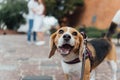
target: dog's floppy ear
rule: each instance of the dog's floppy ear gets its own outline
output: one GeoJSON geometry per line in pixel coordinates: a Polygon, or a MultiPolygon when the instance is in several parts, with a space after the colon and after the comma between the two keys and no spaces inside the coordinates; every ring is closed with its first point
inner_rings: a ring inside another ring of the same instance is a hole
{"type": "Polygon", "coordinates": [[[81,34],[79,37],[80,44],[79,49],[79,57],[81,61],[82,59],[83,53],[85,48],[84,41],[87,37],[85,33],[83,32],[79,33],[81,34]]]}
{"type": "Polygon", "coordinates": [[[84,40],[85,38],[86,40],[87,36],[84,32],[81,32],[81,34],[83,37],[84,40]]]}
{"type": "Polygon", "coordinates": [[[49,58],[51,58],[54,54],[57,48],[54,42],[54,40],[56,36],[56,32],[52,34],[50,38],[50,43],[49,41],[50,45],[50,49],[49,58]]]}

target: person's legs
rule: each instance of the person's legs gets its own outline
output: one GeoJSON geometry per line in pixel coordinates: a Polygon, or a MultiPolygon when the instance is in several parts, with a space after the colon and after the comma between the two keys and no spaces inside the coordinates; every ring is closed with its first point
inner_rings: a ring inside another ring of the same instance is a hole
{"type": "Polygon", "coordinates": [[[33,41],[36,42],[36,36],[37,36],[36,32],[33,32],[33,41]]]}
{"type": "Polygon", "coordinates": [[[39,32],[37,33],[38,37],[39,42],[40,41],[44,41],[44,33],[43,32],[39,32]]]}
{"type": "Polygon", "coordinates": [[[42,32],[37,32],[38,42],[35,44],[39,46],[40,45],[44,45],[45,44],[44,37],[44,33],[42,32]]]}
{"type": "Polygon", "coordinates": [[[31,36],[33,24],[33,20],[31,18],[29,21],[29,27],[27,35],[27,39],[30,43],[31,39],[31,36]]]}

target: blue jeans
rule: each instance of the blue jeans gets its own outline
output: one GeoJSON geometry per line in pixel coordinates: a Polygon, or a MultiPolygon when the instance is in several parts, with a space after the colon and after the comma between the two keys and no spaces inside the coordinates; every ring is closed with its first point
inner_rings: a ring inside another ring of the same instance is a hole
{"type": "Polygon", "coordinates": [[[30,41],[31,41],[31,36],[32,34],[33,36],[33,41],[36,41],[36,32],[33,32],[33,34],[32,33],[33,23],[33,19],[29,19],[29,26],[27,36],[27,40],[30,41]]]}

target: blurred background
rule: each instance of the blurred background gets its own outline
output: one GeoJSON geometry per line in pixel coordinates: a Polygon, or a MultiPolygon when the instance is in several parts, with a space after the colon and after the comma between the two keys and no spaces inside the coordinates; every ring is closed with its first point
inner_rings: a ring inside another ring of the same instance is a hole
{"type": "MultiPolygon", "coordinates": [[[[81,31],[85,31],[89,39],[90,38],[98,38],[102,36],[107,30],[115,14],[120,8],[120,0],[44,0],[45,2],[45,9],[46,7],[45,14],[44,22],[45,34],[45,41],[46,41],[45,45],[41,46],[37,46],[33,44],[29,45],[28,43],[27,45],[27,36],[26,34],[28,30],[28,9],[27,4],[29,0],[0,0],[0,80],[62,80],[64,77],[63,72],[61,67],[59,54],[56,54],[52,59],[48,59],[49,49],[49,38],[51,34],[57,30],[55,23],[56,24],[60,26],[58,27],[67,26],[73,27],[81,31]]],[[[110,80],[110,75],[112,75],[108,65],[105,63],[101,64],[99,68],[96,69],[96,80],[110,80]]],[[[118,58],[120,57],[120,47],[118,46],[119,42],[120,35],[119,30],[113,37],[113,42],[117,45],[116,47],[118,58]]],[[[118,68],[118,74],[116,75],[120,76],[120,71],[118,68]]],[[[76,80],[76,77],[73,79],[76,80]]],[[[118,78],[118,80],[120,79],[119,77],[118,78]]],[[[118,62],[120,62],[119,59],[118,62]]],[[[120,66],[120,64],[117,65],[120,66]]]]}
{"type": "MultiPolygon", "coordinates": [[[[112,1],[106,0],[107,1],[101,0],[102,1],[96,0],[90,0],[92,1],[84,0],[74,0],[76,1],[70,0],[45,0],[46,9],[45,14],[47,16],[45,22],[45,24],[47,25],[46,29],[47,27],[48,31],[51,27],[53,22],[54,22],[53,18],[52,20],[48,20],[48,17],[52,17],[51,16],[57,20],[60,26],[64,26],[66,25],[68,26],[80,28],[80,27],[84,26],[88,28],[90,28],[88,32],[89,38],[90,37],[100,37],[101,35],[101,33],[98,32],[100,29],[100,31],[104,32],[104,30],[108,29],[108,28],[113,17],[117,11],[120,7],[119,3],[120,1],[118,0],[110,0],[112,1]],[[90,33],[89,33],[90,31],[91,33],[94,28],[95,30],[93,30],[99,33],[94,34],[90,33]],[[92,35],[94,36],[91,36],[92,35]]],[[[2,30],[11,30],[19,32],[27,32],[28,27],[27,20],[28,20],[27,17],[28,12],[27,3],[30,0],[0,0],[0,30],[1,35],[3,33],[2,30]]]]}

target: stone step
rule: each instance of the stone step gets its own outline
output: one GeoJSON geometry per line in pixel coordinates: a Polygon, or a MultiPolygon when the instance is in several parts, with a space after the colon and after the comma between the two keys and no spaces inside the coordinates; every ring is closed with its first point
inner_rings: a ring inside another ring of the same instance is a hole
{"type": "Polygon", "coordinates": [[[52,80],[54,79],[50,76],[44,75],[46,76],[26,76],[21,80],[52,80]]]}

